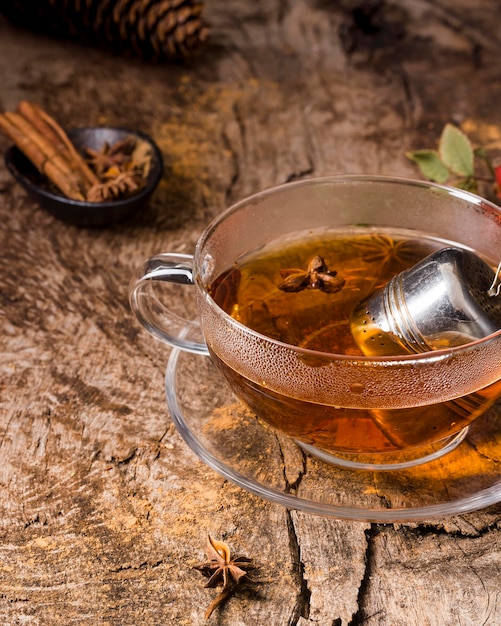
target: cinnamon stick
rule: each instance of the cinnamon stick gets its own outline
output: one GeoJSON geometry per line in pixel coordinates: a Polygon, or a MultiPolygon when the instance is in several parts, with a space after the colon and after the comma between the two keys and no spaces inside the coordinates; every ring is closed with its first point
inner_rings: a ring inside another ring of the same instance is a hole
{"type": "Polygon", "coordinates": [[[99,179],[89,167],[83,158],[76,150],[63,128],[37,104],[26,101],[21,101],[18,105],[17,109],[21,115],[31,122],[34,127],[65,155],[75,171],[81,174],[83,187],[87,187],[99,184],[99,179]]]}
{"type": "Polygon", "coordinates": [[[90,151],[96,164],[102,159],[104,163],[117,164],[112,168],[107,166],[105,178],[101,179],[99,169],[94,172],[85,159],[77,150],[62,127],[37,104],[26,101],[20,101],[15,112],[0,113],[0,130],[9,137],[38,170],[44,175],[68,198],[81,201],[102,202],[106,200],[136,193],[144,184],[150,162],[143,150],[139,151],[136,145],[132,157],[126,149],[127,141],[117,142],[111,150],[105,143],[100,151],[90,151]]]}
{"type": "Polygon", "coordinates": [[[58,152],[57,147],[36,129],[28,120],[18,113],[12,112],[7,112],[3,114],[11,124],[15,126],[39,148],[46,156],[47,161],[51,162],[63,173],[71,177],[73,173],[72,169],[68,161],[58,152]]]}
{"type": "Polygon", "coordinates": [[[59,157],[49,142],[41,136],[28,121],[19,114],[8,112],[0,115],[0,128],[16,145],[42,174],[46,175],[67,197],[76,200],[85,200],[79,189],[68,163],[59,157]]]}
{"type": "Polygon", "coordinates": [[[55,146],[62,146],[62,143],[59,137],[41,117],[38,112],[39,107],[36,105],[27,101],[22,101],[17,104],[17,111],[24,117],[49,141],[55,146]]]}

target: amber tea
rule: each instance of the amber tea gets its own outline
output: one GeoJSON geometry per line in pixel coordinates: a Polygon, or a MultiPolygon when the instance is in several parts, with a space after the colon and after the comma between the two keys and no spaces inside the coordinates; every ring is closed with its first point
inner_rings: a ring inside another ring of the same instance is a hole
{"type": "Polygon", "coordinates": [[[427,182],[376,176],[342,176],[306,179],[268,189],[241,200],[217,216],[202,233],[192,255],[166,252],[148,258],[131,282],[129,296],[132,309],[146,330],[169,346],[209,357],[221,370],[235,392],[264,423],[313,448],[312,453],[349,467],[394,469],[427,462],[451,451],[466,435],[468,425],[501,395],[501,330],[465,344],[455,336],[453,347],[446,343],[446,333],[438,335],[440,350],[388,354],[382,340],[400,337],[371,322],[370,299],[387,281],[443,247],[467,247],[495,269],[501,247],[501,216],[499,207],[468,192],[427,182]],[[194,320],[173,310],[170,296],[164,290],[166,282],[193,287],[198,312],[194,320]],[[364,308],[365,324],[360,341],[358,312],[364,308]]]}
{"type": "MultiPolygon", "coordinates": [[[[387,283],[391,277],[412,266],[431,253],[451,243],[411,231],[357,227],[331,232],[312,233],[275,243],[248,255],[213,281],[209,291],[216,303],[235,319],[256,332],[281,342],[315,351],[363,357],[350,326],[350,316],[357,303],[387,283]]],[[[260,419],[300,441],[328,451],[352,453],[382,453],[402,450],[441,440],[458,432],[493,403],[501,391],[501,382],[460,399],[428,405],[394,409],[349,408],[300,399],[292,381],[286,394],[246,378],[224,363],[218,355],[213,353],[213,357],[232,387],[260,419]]],[[[315,353],[305,353],[304,358],[315,367],[315,353]]],[[[350,394],[357,394],[357,383],[353,382],[350,394]]]]}

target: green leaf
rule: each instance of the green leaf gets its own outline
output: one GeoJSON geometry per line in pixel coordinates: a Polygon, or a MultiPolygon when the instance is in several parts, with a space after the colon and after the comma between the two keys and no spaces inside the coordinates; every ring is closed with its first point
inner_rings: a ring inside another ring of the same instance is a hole
{"type": "Polygon", "coordinates": [[[446,124],[442,132],[439,142],[439,154],[442,161],[448,168],[452,172],[460,176],[464,176],[468,178],[474,176],[474,154],[472,146],[467,136],[458,128],[451,124],[446,124]]]}
{"type": "Polygon", "coordinates": [[[440,183],[446,182],[450,175],[450,174],[447,168],[441,160],[438,153],[433,150],[417,150],[419,151],[407,152],[406,156],[415,163],[416,163],[422,174],[428,179],[440,183]]]}
{"type": "Polygon", "coordinates": [[[475,193],[477,193],[478,189],[477,181],[473,178],[468,178],[466,179],[460,180],[456,182],[454,186],[455,186],[460,189],[461,189],[475,193]]]}

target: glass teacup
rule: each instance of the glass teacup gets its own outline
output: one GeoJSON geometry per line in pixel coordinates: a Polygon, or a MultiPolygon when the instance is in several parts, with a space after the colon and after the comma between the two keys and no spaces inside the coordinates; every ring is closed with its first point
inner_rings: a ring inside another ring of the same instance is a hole
{"type": "Polygon", "coordinates": [[[501,330],[476,341],[419,354],[368,356],[361,353],[350,335],[350,313],[358,303],[393,276],[438,249],[452,245],[472,250],[495,268],[501,248],[501,211],[490,202],[462,190],[411,180],[369,176],[346,176],[303,180],[263,191],[228,208],[209,225],[198,241],[194,255],[160,254],[148,260],[131,283],[130,300],[135,314],[150,333],[172,346],[211,357],[235,393],[265,424],[285,433],[310,453],[326,461],[354,468],[389,469],[410,466],[432,460],[455,448],[463,439],[470,423],[484,413],[501,394],[501,330]],[[161,282],[195,285],[198,318],[191,322],[175,314],[162,297],[161,282]]]}

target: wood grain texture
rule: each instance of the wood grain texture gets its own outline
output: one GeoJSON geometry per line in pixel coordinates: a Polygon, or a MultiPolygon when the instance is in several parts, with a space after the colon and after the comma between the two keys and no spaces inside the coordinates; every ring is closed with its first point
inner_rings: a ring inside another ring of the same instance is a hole
{"type": "MultiPolygon", "coordinates": [[[[222,479],[195,458],[174,429],[164,401],[163,378],[169,350],[143,333],[127,305],[127,284],[139,263],[158,251],[190,252],[208,221],[231,203],[268,186],[306,177],[344,173],[417,176],[404,151],[433,146],[444,123],[460,123],[479,144],[501,139],[501,77],[497,60],[501,37],[501,10],[497,0],[408,0],[383,2],[373,22],[357,22],[354,10],[362,1],[284,0],[277,3],[207,0],[206,16],[212,25],[211,41],[198,56],[183,65],[148,65],[23,32],[0,20],[1,109],[10,110],[22,99],[34,100],[66,126],[109,124],[138,128],[153,135],[164,153],[166,172],[149,208],[122,225],[98,230],[69,227],[37,208],[0,165],[0,294],[2,353],[0,360],[0,623],[11,626],[204,624],[203,612],[215,594],[193,566],[203,560],[206,533],[226,540],[235,552],[255,558],[263,584],[239,592],[210,620],[218,625],[329,626],[495,626],[501,623],[500,569],[501,509],[498,505],[471,514],[418,524],[380,525],[309,516],[261,500],[222,479]]],[[[180,289],[175,301],[180,311],[192,311],[191,294],[180,289]]],[[[291,484],[298,473],[292,458],[286,469],[291,484]]],[[[0,136],[2,153],[10,143],[0,136]]]]}

